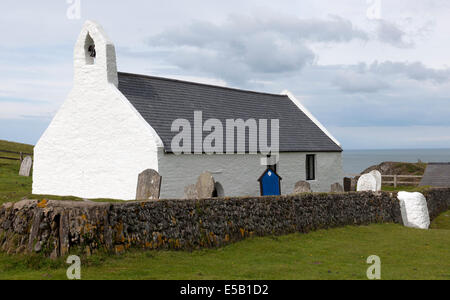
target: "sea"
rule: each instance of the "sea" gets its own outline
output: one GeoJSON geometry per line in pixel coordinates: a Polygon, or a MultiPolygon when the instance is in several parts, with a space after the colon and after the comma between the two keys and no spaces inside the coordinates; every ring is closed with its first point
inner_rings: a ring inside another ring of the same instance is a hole
{"type": "Polygon", "coordinates": [[[418,162],[419,160],[423,162],[450,162],[450,149],[396,149],[394,150],[344,150],[343,155],[343,163],[344,173],[347,175],[352,175],[360,173],[370,166],[379,164],[386,161],[401,162],[418,162]]]}

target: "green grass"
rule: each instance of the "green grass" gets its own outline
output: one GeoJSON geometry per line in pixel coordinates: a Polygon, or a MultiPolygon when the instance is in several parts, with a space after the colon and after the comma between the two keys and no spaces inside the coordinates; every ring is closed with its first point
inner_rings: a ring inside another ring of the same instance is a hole
{"type": "Polygon", "coordinates": [[[398,186],[395,188],[392,186],[382,186],[382,190],[384,191],[393,192],[403,191],[410,192],[423,192],[430,188],[430,186],[398,186]]]}
{"type": "Polygon", "coordinates": [[[397,174],[408,175],[423,175],[428,164],[420,162],[416,163],[410,163],[398,162],[393,166],[396,171],[397,174]]]}
{"type": "MultiPolygon", "coordinates": [[[[369,265],[365,263],[368,256],[377,254],[381,259],[381,279],[450,279],[450,231],[444,229],[426,230],[409,229],[395,224],[384,224],[356,227],[348,227],[317,231],[307,234],[295,234],[278,237],[266,237],[250,239],[218,249],[213,249],[190,252],[172,251],[134,251],[118,256],[97,255],[82,259],[82,279],[228,279],[366,279],[366,271],[369,265]]],[[[0,253],[0,279],[66,279],[65,274],[67,266],[63,260],[52,261],[35,257],[8,256],[0,253]]]]}
{"type": "MultiPolygon", "coordinates": [[[[20,200],[31,193],[31,187],[32,181],[31,177],[26,177],[18,176],[20,165],[20,161],[0,159],[0,205],[7,202],[20,200]]],[[[6,141],[0,140],[0,150],[3,150],[19,152],[33,153],[33,146],[24,144],[8,142],[6,141]]],[[[0,153],[0,156],[11,157],[17,157],[17,155],[0,153]]]]}
{"type": "Polygon", "coordinates": [[[441,214],[441,215],[434,219],[431,225],[432,230],[433,229],[450,230],[450,211],[448,211],[446,212],[441,214]]]}
{"type": "MultiPolygon", "coordinates": [[[[176,251],[141,251],[135,250],[119,256],[98,254],[82,258],[82,279],[89,279],[366,279],[367,257],[371,255],[379,255],[382,263],[382,279],[450,279],[450,221],[450,211],[443,214],[434,221],[430,230],[426,231],[405,228],[399,225],[389,224],[339,228],[314,232],[307,234],[295,234],[278,237],[263,237],[250,239],[221,248],[190,252],[176,251]]],[[[0,279],[66,279],[66,265],[63,259],[52,260],[37,256],[10,256],[0,252],[0,279]]],[[[0,160],[0,204],[11,201],[17,201],[25,197],[37,199],[74,200],[82,200],[74,197],[59,197],[40,195],[31,195],[31,178],[18,177],[19,162],[0,160]]],[[[6,150],[16,147],[13,151],[30,151],[27,145],[12,144],[6,149],[4,142],[0,141],[0,149],[6,150]]],[[[106,199],[96,201],[112,201],[106,199]]]]}
{"type": "Polygon", "coordinates": [[[12,142],[1,140],[0,141],[0,150],[4,150],[18,152],[30,153],[31,155],[33,152],[34,146],[32,145],[25,144],[12,142]]]}
{"type": "Polygon", "coordinates": [[[391,175],[395,174],[402,175],[423,175],[427,166],[427,163],[419,162],[415,163],[403,162],[384,162],[380,164],[372,166],[364,170],[361,174],[367,173],[375,169],[381,170],[382,168],[383,172],[382,173],[386,175],[391,175]]]}

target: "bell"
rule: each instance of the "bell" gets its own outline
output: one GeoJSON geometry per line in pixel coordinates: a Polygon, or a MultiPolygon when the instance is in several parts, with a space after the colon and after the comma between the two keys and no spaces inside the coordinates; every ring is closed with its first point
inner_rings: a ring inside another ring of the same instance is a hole
{"type": "Polygon", "coordinates": [[[96,56],[96,54],[95,45],[90,45],[88,49],[89,54],[90,52],[90,57],[91,57],[95,58],[96,56]]]}

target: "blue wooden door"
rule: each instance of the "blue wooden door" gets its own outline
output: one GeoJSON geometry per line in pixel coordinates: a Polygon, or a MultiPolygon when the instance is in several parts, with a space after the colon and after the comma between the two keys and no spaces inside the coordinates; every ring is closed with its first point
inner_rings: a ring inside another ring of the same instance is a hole
{"type": "Polygon", "coordinates": [[[271,170],[267,170],[264,175],[260,178],[262,192],[262,196],[276,195],[280,195],[281,194],[280,183],[280,178],[275,172],[271,170]]]}

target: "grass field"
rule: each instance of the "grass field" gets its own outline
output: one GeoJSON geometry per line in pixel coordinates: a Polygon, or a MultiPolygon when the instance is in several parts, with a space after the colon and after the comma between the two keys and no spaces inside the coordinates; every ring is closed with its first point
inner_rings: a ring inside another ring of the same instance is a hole
{"type": "MultiPolygon", "coordinates": [[[[20,165],[19,161],[0,159],[0,205],[10,201],[17,201],[30,194],[32,181],[31,177],[24,177],[18,176],[20,165]]],[[[19,152],[33,153],[33,146],[29,145],[9,142],[0,140],[0,150],[3,150],[19,152]]],[[[2,156],[9,157],[17,157],[17,155],[0,153],[2,156]]]]}
{"type": "MultiPolygon", "coordinates": [[[[189,252],[164,251],[132,252],[118,256],[106,256],[96,255],[82,260],[82,279],[252,279],[366,279],[367,257],[371,255],[378,255],[381,260],[381,279],[450,279],[450,229],[419,230],[409,229],[393,224],[384,224],[356,227],[349,227],[318,231],[307,234],[295,234],[279,237],[267,237],[250,239],[218,249],[214,249],[189,252]]],[[[14,258],[0,253],[0,279],[65,279],[66,266],[62,260],[52,261],[38,257],[29,258],[18,256],[14,258]]],[[[450,228],[450,217],[441,217],[447,228],[450,228]]]]}
{"type": "MultiPolygon", "coordinates": [[[[401,225],[389,224],[339,228],[318,231],[306,234],[295,234],[278,237],[253,238],[218,249],[210,249],[191,252],[173,251],[134,251],[121,255],[97,255],[82,258],[82,279],[366,279],[367,257],[371,255],[378,255],[381,259],[381,279],[450,279],[450,211],[443,214],[433,222],[431,231],[407,229],[401,225]]],[[[0,279],[66,279],[66,265],[63,259],[55,260],[46,259],[39,256],[9,256],[0,252],[0,279]]],[[[31,194],[31,178],[18,177],[19,162],[0,160],[0,205],[5,202],[18,200],[31,194]]],[[[10,144],[20,151],[26,151],[20,147],[32,147],[10,144]]],[[[0,149],[6,150],[7,144],[0,142],[0,149]]],[[[32,196],[37,198],[46,196],[32,196]]]]}

